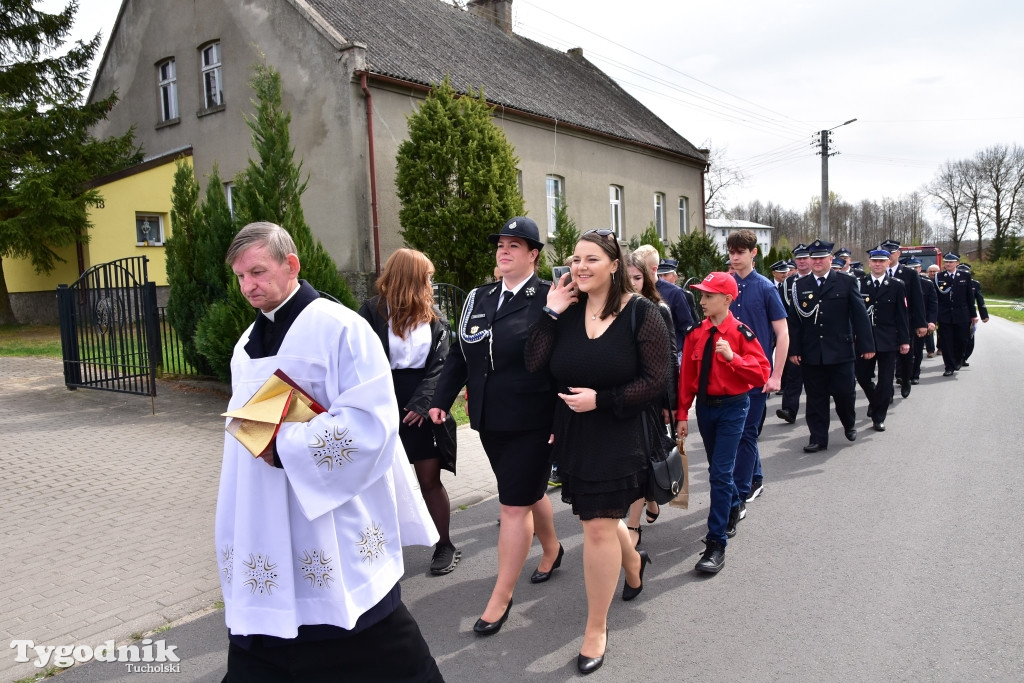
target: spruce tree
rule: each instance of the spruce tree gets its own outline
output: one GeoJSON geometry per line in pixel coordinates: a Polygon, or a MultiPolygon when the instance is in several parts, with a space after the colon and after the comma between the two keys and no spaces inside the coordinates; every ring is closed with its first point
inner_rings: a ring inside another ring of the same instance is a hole
{"type": "Polygon", "coordinates": [[[191,164],[183,160],[178,160],[176,167],[172,192],[171,224],[172,230],[165,243],[166,271],[170,289],[167,307],[167,319],[181,342],[184,358],[199,374],[208,374],[210,369],[204,358],[196,352],[193,340],[195,329],[207,306],[203,296],[203,287],[196,261],[197,251],[196,246],[197,234],[200,230],[200,215],[198,205],[199,186],[195,179],[191,164]]]}
{"type": "Polygon", "coordinates": [[[564,265],[567,258],[573,254],[581,234],[575,222],[568,214],[568,208],[563,195],[559,197],[555,210],[555,231],[547,245],[553,252],[552,261],[553,265],[560,266],[564,265]]]}
{"type": "Polygon", "coordinates": [[[702,231],[696,230],[686,235],[681,237],[679,241],[671,244],[669,250],[672,257],[678,261],[677,271],[682,279],[695,278],[701,279],[711,272],[724,271],[724,257],[719,251],[712,238],[702,231]]]}
{"type": "Polygon", "coordinates": [[[82,95],[89,79],[88,67],[100,44],[99,33],[88,42],[78,41],[64,51],[79,5],[73,0],[57,15],[35,9],[38,0],[0,0],[0,190],[0,324],[15,323],[3,270],[3,258],[28,259],[38,273],[49,273],[63,259],[55,250],[88,241],[88,209],[103,202],[98,190],[85,188],[87,181],[142,160],[131,131],[117,138],[97,140],[88,132],[93,125],[104,119],[117,100],[114,94],[84,105],[82,95]]]}
{"type": "Polygon", "coordinates": [[[665,244],[659,235],[653,221],[651,221],[642,233],[630,239],[628,243],[629,250],[633,251],[643,244],[653,246],[658,252],[660,260],[665,258],[666,252],[665,244]]]}
{"type": "Polygon", "coordinates": [[[408,117],[409,138],[398,147],[396,189],[402,205],[399,215],[405,244],[428,254],[435,266],[435,280],[468,289],[490,277],[494,267],[493,250],[487,242],[487,236],[498,231],[506,219],[523,214],[523,200],[519,193],[514,149],[491,119],[492,108],[487,104],[482,88],[477,94],[470,89],[467,96],[457,96],[447,77],[427,97],[416,112],[408,117]]]}
{"type": "Polygon", "coordinates": [[[255,66],[250,85],[255,92],[257,109],[255,117],[246,117],[246,123],[252,131],[252,140],[257,159],[250,159],[248,166],[237,178],[235,189],[237,223],[240,227],[255,221],[267,221],[275,223],[286,229],[295,241],[301,266],[301,276],[315,288],[332,296],[353,310],[359,306],[347,284],[338,272],[337,266],[319,240],[315,239],[302,211],[301,197],[308,183],[302,177],[302,163],[294,161],[294,149],[291,145],[289,129],[291,114],[282,109],[281,74],[270,66],[260,64],[255,66]]]}

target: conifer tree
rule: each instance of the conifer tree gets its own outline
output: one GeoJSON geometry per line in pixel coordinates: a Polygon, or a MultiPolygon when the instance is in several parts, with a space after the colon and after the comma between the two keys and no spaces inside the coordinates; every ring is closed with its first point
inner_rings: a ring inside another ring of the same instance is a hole
{"type": "Polygon", "coordinates": [[[235,232],[226,198],[216,165],[211,174],[202,206],[198,206],[199,187],[190,164],[180,161],[176,170],[172,198],[172,236],[166,241],[167,273],[170,290],[167,311],[168,319],[181,341],[184,358],[199,374],[212,374],[214,370],[207,358],[197,351],[194,339],[199,322],[213,303],[227,300],[229,283],[233,277],[223,258],[235,232]]]}
{"type": "Polygon", "coordinates": [[[246,122],[252,131],[253,148],[257,158],[251,158],[247,167],[235,181],[236,223],[241,227],[254,221],[268,221],[278,224],[289,232],[296,244],[301,268],[300,276],[315,288],[332,296],[354,310],[358,305],[347,284],[338,272],[336,265],[319,240],[315,239],[302,211],[301,196],[308,185],[302,176],[302,163],[294,161],[294,149],[291,145],[289,129],[291,114],[282,109],[281,74],[270,66],[260,64],[255,66],[250,85],[256,93],[257,112],[254,117],[246,117],[246,122]]]}
{"type": "Polygon", "coordinates": [[[560,196],[555,208],[555,230],[547,246],[553,251],[552,264],[558,266],[564,265],[565,260],[574,253],[575,247],[580,237],[580,232],[575,222],[568,214],[568,208],[563,195],[560,196]]]}
{"type": "Polygon", "coordinates": [[[682,237],[679,241],[671,244],[669,250],[672,257],[678,261],[677,271],[681,279],[685,280],[692,277],[703,278],[709,273],[725,270],[724,265],[724,257],[718,249],[711,237],[702,231],[696,230],[682,237]]]}
{"type": "Polygon", "coordinates": [[[88,67],[100,44],[99,33],[88,42],[79,41],[63,51],[78,9],[78,0],[71,0],[62,12],[53,15],[36,9],[37,0],[0,0],[0,191],[0,324],[16,323],[3,273],[3,258],[27,258],[38,273],[48,273],[63,259],[55,250],[88,241],[88,209],[103,202],[98,190],[85,188],[88,181],[142,160],[131,131],[117,138],[97,140],[89,132],[90,127],[104,119],[117,100],[114,94],[85,105],[81,98],[89,78],[88,67]]]}
{"type": "Polygon", "coordinates": [[[396,189],[402,205],[399,216],[406,244],[427,254],[435,265],[435,280],[468,289],[491,277],[494,266],[493,251],[487,241],[487,236],[498,231],[506,219],[523,214],[523,200],[519,193],[514,149],[491,119],[491,107],[487,104],[482,88],[477,94],[470,90],[467,96],[457,96],[447,77],[427,97],[416,112],[408,117],[409,138],[398,147],[396,189]]]}

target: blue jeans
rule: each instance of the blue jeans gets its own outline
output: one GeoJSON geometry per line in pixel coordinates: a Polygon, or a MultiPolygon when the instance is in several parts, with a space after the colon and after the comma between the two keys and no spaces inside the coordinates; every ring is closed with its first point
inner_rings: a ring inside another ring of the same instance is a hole
{"type": "Polygon", "coordinates": [[[745,394],[717,406],[696,402],[697,422],[709,462],[710,506],[708,518],[708,532],[706,538],[726,544],[727,540],[725,532],[733,502],[738,495],[733,479],[737,451],[749,407],[749,397],[745,394]]]}
{"type": "Polygon", "coordinates": [[[752,478],[755,473],[759,473],[759,458],[758,443],[759,429],[768,395],[759,388],[748,393],[749,401],[749,406],[737,452],[733,476],[738,498],[733,500],[732,506],[739,505],[740,501],[745,501],[750,494],[752,478]]]}

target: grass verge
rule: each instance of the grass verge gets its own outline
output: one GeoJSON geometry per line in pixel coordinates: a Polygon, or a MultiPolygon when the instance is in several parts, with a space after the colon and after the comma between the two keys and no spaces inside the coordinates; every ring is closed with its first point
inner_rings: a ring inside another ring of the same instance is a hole
{"type": "Polygon", "coordinates": [[[60,330],[57,325],[5,325],[0,327],[0,356],[39,356],[61,358],[60,330]]]}

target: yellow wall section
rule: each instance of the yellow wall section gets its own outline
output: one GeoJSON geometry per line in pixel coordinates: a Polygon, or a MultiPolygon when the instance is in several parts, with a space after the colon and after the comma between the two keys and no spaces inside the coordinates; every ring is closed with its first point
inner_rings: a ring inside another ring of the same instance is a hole
{"type": "MultiPolygon", "coordinates": [[[[90,209],[91,230],[89,243],[83,246],[85,268],[126,257],[145,256],[149,259],[147,266],[149,280],[160,286],[167,285],[165,246],[136,246],[135,218],[137,213],[156,214],[163,216],[164,240],[171,236],[171,193],[176,165],[173,159],[164,164],[97,187],[104,201],[104,207],[90,209]]],[[[4,259],[2,266],[10,293],[55,290],[59,284],[72,284],[78,277],[78,259],[74,246],[56,251],[67,261],[58,264],[56,269],[47,275],[37,275],[28,260],[4,259]]],[[[184,156],[183,161],[191,165],[191,156],[184,156]]]]}

